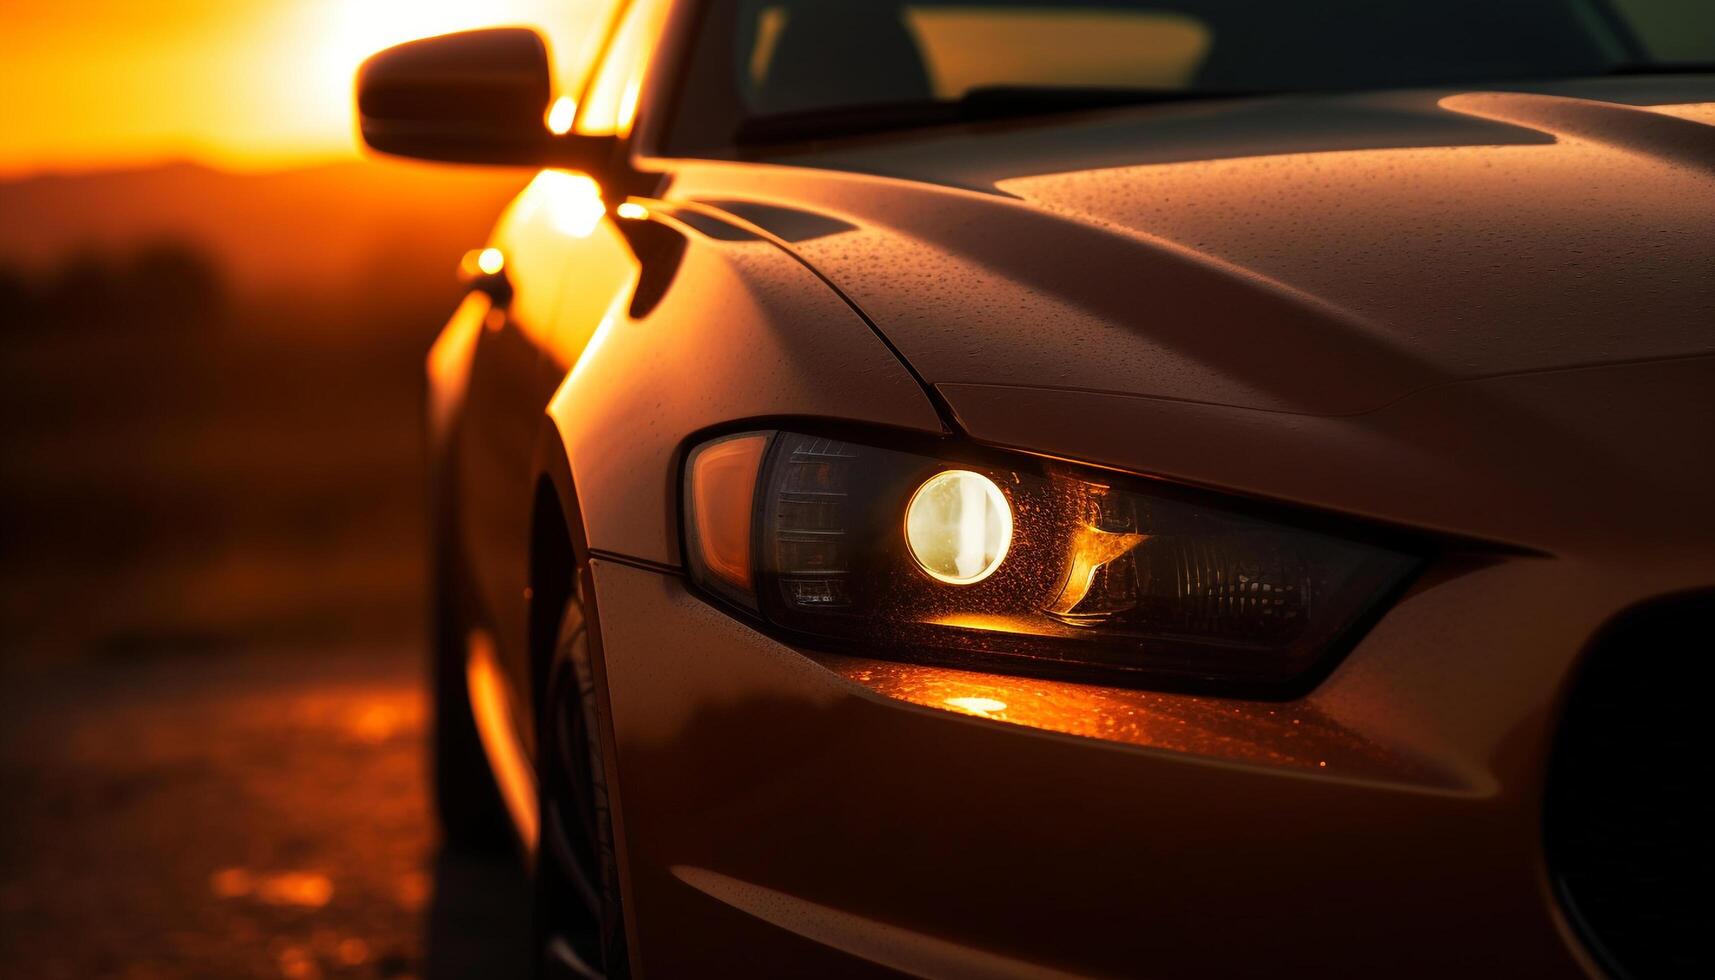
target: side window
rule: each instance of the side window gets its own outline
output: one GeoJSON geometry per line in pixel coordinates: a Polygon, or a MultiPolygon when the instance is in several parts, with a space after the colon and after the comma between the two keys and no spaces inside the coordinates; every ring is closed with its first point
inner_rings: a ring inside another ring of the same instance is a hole
{"type": "Polygon", "coordinates": [[[634,0],[624,14],[606,54],[590,82],[576,117],[575,129],[579,134],[596,136],[615,135],[623,137],[629,134],[636,115],[641,87],[662,32],[669,7],[667,0],[634,0]]]}
{"type": "Polygon", "coordinates": [[[740,93],[748,109],[762,115],[855,105],[958,100],[972,90],[1001,86],[1179,89],[1189,88],[1211,49],[1212,29],[1202,19],[1172,10],[1091,2],[1025,5],[966,3],[829,4],[826,0],[749,0],[740,7],[736,33],[740,93]]]}
{"type": "Polygon", "coordinates": [[[1078,87],[1140,87],[1169,90],[1187,88],[1211,47],[1211,32],[1205,24],[1191,16],[1170,11],[1061,4],[1043,8],[911,6],[906,13],[907,22],[919,41],[937,99],[957,99],[973,88],[1002,83],[1043,84],[1078,87]],[[1067,51],[1077,51],[1077,58],[1067,58],[1067,51]]]}

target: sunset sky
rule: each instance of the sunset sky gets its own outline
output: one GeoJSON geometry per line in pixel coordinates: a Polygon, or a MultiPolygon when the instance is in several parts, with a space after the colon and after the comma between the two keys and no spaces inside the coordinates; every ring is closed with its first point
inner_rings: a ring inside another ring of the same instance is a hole
{"type": "Polygon", "coordinates": [[[0,97],[0,178],[50,170],[83,170],[187,159],[231,169],[270,169],[356,155],[350,104],[353,71],[369,52],[403,40],[471,27],[509,23],[538,26],[549,35],[561,66],[577,64],[579,44],[593,36],[607,0],[6,0],[0,7],[0,62],[6,74],[0,97]]]}

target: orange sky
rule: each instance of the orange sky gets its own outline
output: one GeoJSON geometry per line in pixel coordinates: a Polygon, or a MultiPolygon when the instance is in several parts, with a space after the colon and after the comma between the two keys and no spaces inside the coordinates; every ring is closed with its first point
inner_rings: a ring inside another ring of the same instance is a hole
{"type": "Polygon", "coordinates": [[[268,169],[356,154],[351,117],[351,76],[364,55],[404,39],[478,26],[513,22],[545,28],[563,65],[578,63],[578,46],[591,37],[607,0],[5,0],[0,5],[0,62],[6,77],[0,85],[0,177],[46,170],[76,170],[190,159],[233,169],[268,169]]]}

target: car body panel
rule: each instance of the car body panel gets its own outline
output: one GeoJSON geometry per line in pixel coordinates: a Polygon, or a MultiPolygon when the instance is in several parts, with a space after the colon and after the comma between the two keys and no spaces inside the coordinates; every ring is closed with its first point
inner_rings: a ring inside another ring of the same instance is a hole
{"type": "Polygon", "coordinates": [[[442,363],[430,374],[431,402],[458,405],[457,422],[448,426],[442,465],[451,471],[458,552],[471,601],[469,626],[489,634],[517,705],[527,704],[527,604],[532,497],[538,476],[534,454],[544,406],[564,375],[544,356],[544,340],[566,332],[560,306],[568,285],[567,269],[593,265],[579,222],[599,220],[600,200],[587,201],[576,194],[581,185],[567,175],[535,179],[515,200],[498,222],[490,244],[505,255],[507,296],[505,303],[468,302],[443,332],[442,363]],[[466,353],[461,371],[455,353],[466,353]],[[458,336],[470,337],[462,344],[449,343],[458,336]]]}
{"type": "Polygon", "coordinates": [[[757,634],[689,593],[680,577],[595,561],[629,865],[629,902],[649,975],[706,975],[763,948],[789,973],[850,970],[853,959],[929,975],[951,975],[916,938],[989,952],[1006,963],[1090,975],[1189,977],[1317,972],[1323,975],[1585,975],[1548,896],[1538,845],[1542,758],[1567,668],[1608,613],[1615,570],[1521,558],[1416,588],[1318,691],[1290,707],[1154,694],[805,654],[757,634]],[[1128,716],[1135,742],[1068,735],[1053,719],[1086,719],[1103,697],[1110,717],[1128,716]],[[985,718],[947,708],[944,698],[973,693],[1005,701],[1010,709],[985,718]],[[821,909],[898,931],[867,947],[821,909]]]}
{"type": "Polygon", "coordinates": [[[1715,414],[1715,357],[1692,357],[1471,380],[1423,390],[1370,413],[1329,418],[1103,393],[974,385],[940,385],[966,431],[980,441],[1037,451],[1378,521],[1529,550],[1638,564],[1695,585],[1715,574],[1715,517],[1708,508],[1708,487],[1715,483],[1715,451],[1707,429],[1715,414]]]}
{"type": "Polygon", "coordinates": [[[637,310],[630,289],[607,311],[594,341],[581,350],[550,346],[550,354],[570,371],[546,410],[563,440],[591,548],[674,566],[680,562],[677,526],[679,465],[686,438],[699,430],[751,419],[790,416],[851,419],[935,433],[944,428],[925,392],[861,318],[813,273],[768,240],[736,226],[663,210],[648,219],[652,235],[673,237],[679,243],[652,246],[681,253],[646,286],[649,309],[637,310]]]}
{"type": "Polygon", "coordinates": [[[567,458],[588,547],[666,564],[678,564],[677,465],[685,436],[696,430],[748,417],[796,415],[836,417],[860,405],[863,420],[936,433],[944,429],[924,391],[852,309],[807,269],[771,243],[738,227],[691,216],[694,226],[665,212],[642,220],[616,218],[587,179],[549,171],[527,188],[500,223],[492,241],[506,254],[512,302],[492,310],[468,306],[447,326],[445,351],[465,350],[469,360],[431,376],[432,397],[463,406],[447,458],[458,475],[460,541],[476,601],[471,627],[487,632],[508,680],[523,743],[530,744],[528,616],[532,502],[544,473],[535,454],[543,432],[551,432],[567,458]],[[451,338],[475,333],[474,342],[454,346],[451,338]]]}
{"type": "MultiPolygon", "coordinates": [[[[429,361],[441,465],[455,467],[474,619],[504,664],[522,744],[530,742],[530,559],[536,486],[555,484],[585,564],[628,921],[638,976],[716,975],[764,962],[775,975],[1338,975],[1596,975],[1551,895],[1540,847],[1544,762],[1571,676],[1602,624],[1646,599],[1715,582],[1715,534],[1703,492],[1715,475],[1707,422],[1715,416],[1715,228],[1708,137],[1715,83],[1695,78],[1211,103],[863,138],[753,161],[650,158],[667,80],[652,67],[632,149],[637,171],[601,187],[568,174],[538,177],[496,230],[513,296],[496,311],[479,295],[460,308],[429,361]],[[681,573],[679,480],[683,451],[700,434],[805,419],[846,420],[1048,454],[1403,530],[1438,546],[1427,569],[1321,684],[1291,702],[1246,702],[960,672],[786,646],[692,592],[681,573]],[[949,702],[963,695],[1005,703],[976,715],[949,702]]],[[[680,4],[667,32],[679,44],[689,23],[680,4]]]]}
{"type": "Polygon", "coordinates": [[[1697,108],[1715,103],[1715,83],[1687,78],[1672,89],[1611,83],[1612,92],[1582,87],[1583,96],[1445,91],[1267,100],[1098,114],[1071,123],[994,131],[971,127],[775,158],[791,167],[686,165],[670,193],[751,214],[806,212],[853,229],[792,242],[793,249],[844,289],[930,383],[1041,385],[1127,393],[1300,414],[1347,415],[1372,411],[1417,390],[1464,379],[1605,362],[1714,353],[1715,208],[1688,205],[1715,200],[1715,132],[1697,108]],[[1317,108],[1352,128],[1329,135],[1331,150],[1276,145],[1268,117],[1314,115],[1317,108]],[[1058,137],[1075,146],[1092,129],[1108,149],[1100,168],[1046,155],[1041,143],[1058,137]],[[1658,111],[1596,98],[1597,95],[1682,99],[1658,111]],[[1193,123],[1205,133],[1207,160],[1174,137],[1193,123]],[[1354,119],[1393,123],[1365,131],[1354,119]],[[1123,147],[1141,161],[1121,166],[1123,147]]]}

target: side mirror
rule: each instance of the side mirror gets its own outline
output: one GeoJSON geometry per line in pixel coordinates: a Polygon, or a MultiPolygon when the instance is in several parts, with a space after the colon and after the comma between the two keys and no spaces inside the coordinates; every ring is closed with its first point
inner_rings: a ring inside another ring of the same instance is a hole
{"type": "Polygon", "coordinates": [[[409,42],[378,53],[364,63],[357,77],[357,104],[361,134],[369,147],[385,153],[441,162],[533,166],[572,164],[596,159],[602,139],[551,134],[545,121],[552,92],[552,74],[546,44],[536,32],[522,28],[502,28],[458,33],[409,42]]]}

